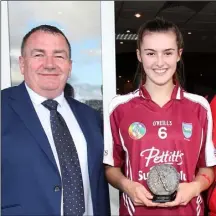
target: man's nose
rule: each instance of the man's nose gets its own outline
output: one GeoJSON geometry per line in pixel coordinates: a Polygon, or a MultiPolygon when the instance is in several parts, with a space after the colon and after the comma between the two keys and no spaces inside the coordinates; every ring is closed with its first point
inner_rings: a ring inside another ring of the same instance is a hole
{"type": "Polygon", "coordinates": [[[54,57],[50,56],[47,56],[45,59],[44,66],[45,68],[50,70],[51,68],[51,70],[55,68],[55,66],[54,57]]]}

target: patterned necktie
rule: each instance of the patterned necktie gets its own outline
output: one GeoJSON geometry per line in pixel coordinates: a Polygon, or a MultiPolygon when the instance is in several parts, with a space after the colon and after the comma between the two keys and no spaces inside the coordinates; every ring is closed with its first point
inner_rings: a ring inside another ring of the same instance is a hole
{"type": "Polygon", "coordinates": [[[63,191],[63,203],[64,215],[71,215],[75,216],[84,215],[85,209],[83,183],[80,165],[78,156],[76,148],[71,135],[67,126],[62,116],[57,110],[58,102],[49,99],[41,103],[50,111],[50,115],[51,129],[59,160],[62,177],[63,191]]]}

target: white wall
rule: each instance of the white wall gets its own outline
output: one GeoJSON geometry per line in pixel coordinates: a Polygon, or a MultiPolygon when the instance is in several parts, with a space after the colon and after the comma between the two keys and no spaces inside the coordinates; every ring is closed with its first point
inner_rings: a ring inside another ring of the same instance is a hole
{"type": "MultiPolygon", "coordinates": [[[[102,60],[103,82],[103,99],[104,121],[104,139],[105,143],[108,142],[112,142],[111,134],[109,131],[109,126],[107,123],[109,122],[108,107],[109,103],[116,93],[116,73],[115,50],[115,32],[114,1],[101,1],[101,18],[102,52],[102,60]]],[[[111,215],[119,215],[119,192],[114,188],[110,185],[110,193],[111,215]]]]}
{"type": "Polygon", "coordinates": [[[3,89],[11,86],[10,66],[10,59],[9,42],[9,38],[8,19],[8,7],[7,9],[8,4],[7,1],[1,1],[1,89],[3,89]]]}

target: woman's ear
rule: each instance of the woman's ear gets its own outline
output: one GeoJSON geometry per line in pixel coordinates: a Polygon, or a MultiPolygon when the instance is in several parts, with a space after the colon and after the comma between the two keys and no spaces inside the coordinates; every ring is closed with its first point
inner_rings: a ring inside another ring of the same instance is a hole
{"type": "Polygon", "coordinates": [[[139,61],[140,63],[141,61],[141,54],[139,49],[136,49],[137,58],[139,61]]]}
{"type": "Polygon", "coordinates": [[[179,49],[178,53],[178,57],[177,62],[179,62],[181,58],[183,50],[184,49],[179,49]]]}

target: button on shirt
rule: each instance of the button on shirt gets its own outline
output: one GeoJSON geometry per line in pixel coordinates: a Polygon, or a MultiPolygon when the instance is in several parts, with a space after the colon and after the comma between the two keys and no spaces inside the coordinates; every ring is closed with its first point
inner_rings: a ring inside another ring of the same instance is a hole
{"type": "MultiPolygon", "coordinates": [[[[68,127],[75,144],[77,151],[79,157],[82,175],[84,188],[85,203],[85,207],[86,211],[85,211],[84,215],[93,215],[93,210],[92,203],[91,194],[88,169],[87,156],[87,146],[85,138],[73,113],[69,105],[64,97],[63,93],[55,99],[59,104],[57,110],[63,117],[68,127]]],[[[50,111],[41,104],[43,102],[48,99],[41,96],[36,93],[26,85],[26,87],[34,107],[37,114],[48,139],[55,159],[60,174],[61,176],[60,166],[58,156],[54,142],[51,129],[50,120],[50,111]]],[[[63,197],[61,199],[61,215],[63,215],[63,197]]],[[[63,192],[62,195],[63,196],[63,192]]]]}

